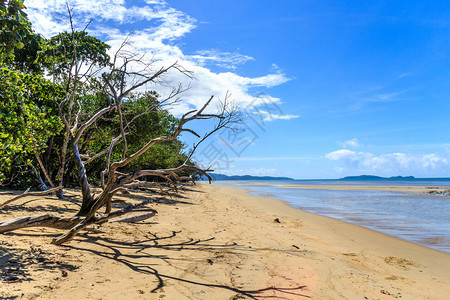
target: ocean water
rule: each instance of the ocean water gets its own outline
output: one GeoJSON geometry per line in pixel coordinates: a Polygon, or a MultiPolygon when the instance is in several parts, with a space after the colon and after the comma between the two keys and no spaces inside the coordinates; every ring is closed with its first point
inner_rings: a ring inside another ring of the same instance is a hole
{"type": "Polygon", "coordinates": [[[385,186],[410,186],[441,187],[450,188],[450,180],[377,181],[346,181],[318,180],[312,181],[302,180],[300,181],[216,181],[215,184],[230,186],[247,190],[253,195],[278,199],[285,201],[292,207],[344,221],[398,237],[402,239],[445,252],[450,253],[450,196],[421,194],[410,194],[398,192],[354,190],[304,189],[306,188],[286,187],[279,185],[362,185],[385,186]]]}

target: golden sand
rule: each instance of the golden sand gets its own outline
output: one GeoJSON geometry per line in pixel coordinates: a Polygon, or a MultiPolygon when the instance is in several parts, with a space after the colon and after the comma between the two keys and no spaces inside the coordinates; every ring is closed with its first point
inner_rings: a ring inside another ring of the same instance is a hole
{"type": "MultiPolygon", "coordinates": [[[[450,293],[450,255],[351,224],[293,209],[281,201],[251,196],[242,190],[198,183],[164,203],[153,204],[159,214],[152,219],[134,224],[108,223],[101,227],[102,233],[81,234],[65,246],[53,246],[49,241],[61,231],[51,229],[33,228],[0,235],[0,253],[1,275],[3,279],[15,275],[18,282],[0,282],[0,299],[19,299],[248,299],[252,297],[259,299],[446,299],[450,293]]],[[[0,221],[14,217],[45,212],[74,213],[77,209],[76,201],[60,201],[51,196],[26,197],[13,206],[6,207],[0,214],[0,221]]],[[[119,198],[133,202],[146,195],[142,193],[134,196],[119,198]]],[[[1,202],[11,197],[3,193],[0,197],[1,202]]]]}

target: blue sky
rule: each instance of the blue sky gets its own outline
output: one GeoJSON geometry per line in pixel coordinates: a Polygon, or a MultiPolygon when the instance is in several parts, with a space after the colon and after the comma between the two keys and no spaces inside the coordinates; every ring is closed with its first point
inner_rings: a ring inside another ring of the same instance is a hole
{"type": "MultiPolygon", "coordinates": [[[[450,1],[313,1],[296,0],[272,1],[260,0],[234,1],[175,0],[171,1],[150,0],[144,1],[104,0],[97,1],[71,0],[77,26],[82,28],[88,19],[93,19],[89,32],[116,47],[130,32],[136,49],[153,53],[162,61],[178,60],[197,75],[198,80],[190,83],[192,87],[185,95],[183,104],[174,109],[174,113],[198,106],[212,94],[222,99],[228,90],[247,116],[244,123],[246,130],[236,137],[225,131],[207,141],[195,156],[200,162],[226,174],[241,174],[287,176],[301,179],[314,178],[338,178],[349,175],[370,174],[383,176],[450,177],[450,100],[450,1]]],[[[65,0],[25,1],[35,30],[47,37],[68,28],[65,10],[65,0]]],[[[186,82],[174,73],[171,82],[186,82]]],[[[182,136],[188,144],[194,142],[189,136],[182,136]]]]}

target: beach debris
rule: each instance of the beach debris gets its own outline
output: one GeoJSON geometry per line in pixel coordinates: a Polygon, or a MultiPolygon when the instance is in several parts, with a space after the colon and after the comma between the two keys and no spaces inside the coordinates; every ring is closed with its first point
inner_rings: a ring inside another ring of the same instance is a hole
{"type": "Polygon", "coordinates": [[[301,249],[299,247],[293,244],[292,247],[296,248],[297,249],[301,249]]]}
{"type": "Polygon", "coordinates": [[[379,291],[383,294],[387,295],[391,295],[391,293],[383,289],[382,289],[379,291]]]}
{"type": "Polygon", "coordinates": [[[62,275],[60,276],[65,277],[69,276],[68,275],[67,271],[63,270],[62,271],[62,275]]]}
{"type": "Polygon", "coordinates": [[[214,260],[208,259],[207,258],[207,262],[211,265],[213,265],[214,262],[212,261],[214,260]]]}
{"type": "Polygon", "coordinates": [[[278,219],[280,218],[276,218],[272,221],[276,223],[280,223],[282,222],[278,219]]]}
{"type": "Polygon", "coordinates": [[[428,194],[437,195],[441,195],[445,196],[446,195],[450,195],[450,189],[441,190],[439,189],[435,189],[437,190],[432,190],[425,192],[428,194]]]}

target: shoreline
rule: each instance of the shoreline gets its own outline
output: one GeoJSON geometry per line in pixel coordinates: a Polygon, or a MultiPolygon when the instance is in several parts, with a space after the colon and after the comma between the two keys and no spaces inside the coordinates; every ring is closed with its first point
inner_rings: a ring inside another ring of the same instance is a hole
{"type": "MultiPolygon", "coordinates": [[[[377,275],[377,280],[391,286],[394,290],[395,283],[410,283],[404,286],[403,292],[393,293],[389,290],[379,289],[391,297],[409,299],[445,299],[450,291],[450,254],[445,252],[407,241],[397,237],[374,230],[329,217],[308,212],[291,206],[281,199],[252,196],[248,190],[231,187],[220,186],[226,188],[228,193],[238,194],[252,210],[259,211],[264,214],[268,211],[276,212],[273,217],[279,216],[300,219],[302,223],[301,230],[305,231],[301,235],[305,240],[309,240],[309,245],[316,249],[320,249],[327,252],[325,262],[330,258],[333,262],[342,255],[351,260],[344,259],[345,263],[350,270],[347,270],[347,274],[353,275],[357,273],[368,278],[377,275]],[[420,289],[417,283],[429,279],[429,275],[434,280],[441,279],[441,291],[435,293],[428,289],[425,284],[420,289]],[[425,274],[423,269],[415,270],[419,272],[414,274],[412,269],[423,267],[428,271],[439,275],[433,278],[433,275],[425,274]],[[383,262],[399,270],[387,269],[383,262]],[[405,292],[408,288],[410,293],[409,298],[405,292]]],[[[312,297],[316,299],[364,299],[363,294],[368,290],[364,280],[363,288],[354,286],[355,278],[352,278],[352,285],[343,278],[335,281],[344,280],[338,284],[334,284],[333,273],[329,267],[316,265],[314,269],[318,271],[320,284],[326,282],[326,288],[319,288],[319,293],[312,297]],[[350,284],[347,288],[344,284],[350,284]],[[333,289],[339,286],[339,290],[333,289]]],[[[377,299],[385,299],[380,295],[369,293],[368,300],[377,295],[377,299]]],[[[338,273],[343,275],[342,264],[338,264],[338,273]]]]}
{"type": "MultiPolygon", "coordinates": [[[[282,200],[252,196],[242,189],[213,185],[200,184],[187,187],[177,195],[152,205],[159,214],[150,220],[134,224],[106,223],[100,228],[102,232],[79,235],[67,245],[60,247],[49,244],[51,239],[62,231],[43,228],[31,228],[0,235],[0,250],[7,254],[0,258],[0,265],[4,271],[12,261],[24,270],[19,283],[0,283],[0,297],[32,299],[101,299],[107,295],[112,299],[243,299],[271,297],[285,299],[390,299],[394,298],[413,299],[445,299],[450,292],[450,254],[424,247],[378,232],[341,221],[292,208],[282,200]]],[[[62,202],[50,197],[26,197],[16,205],[1,212],[1,220],[27,215],[36,210],[50,211],[58,207],[66,213],[78,209],[73,200],[62,202]]],[[[130,197],[121,195],[117,197],[131,203],[139,198],[147,198],[147,194],[139,192],[130,197]]]]}
{"type": "MultiPolygon", "coordinates": [[[[248,184],[240,182],[234,184],[215,182],[217,186],[229,186],[244,190],[252,195],[274,199],[283,201],[289,206],[297,210],[307,211],[311,213],[335,219],[383,233],[420,245],[446,253],[450,253],[449,235],[436,227],[436,232],[431,231],[425,227],[416,226],[414,222],[410,224],[406,223],[396,226],[392,216],[388,213],[373,211],[373,215],[368,215],[357,209],[353,214],[347,211],[344,213],[340,211],[333,210],[329,211],[326,207],[315,207],[315,205],[308,201],[303,205],[293,199],[293,195],[281,196],[285,194],[271,191],[270,187],[291,189],[308,190],[307,194],[312,191],[326,190],[335,191],[356,191],[379,192],[387,192],[402,195],[422,195],[431,199],[443,200],[450,199],[450,189],[445,186],[433,186],[387,185],[356,185],[352,184],[332,185],[318,185],[310,184],[306,185],[292,184],[276,184],[254,183],[248,184]],[[257,189],[258,185],[266,187],[261,190],[257,189]]],[[[312,194],[308,194],[310,198],[312,194]]],[[[424,222],[427,220],[419,220],[424,222]]],[[[440,219],[441,222],[445,221],[440,219]]]]}
{"type": "MultiPolygon", "coordinates": [[[[301,184],[275,184],[275,186],[282,187],[290,188],[313,189],[338,190],[354,190],[377,191],[383,191],[396,192],[418,194],[438,194],[450,191],[450,187],[440,186],[432,186],[434,187],[426,186],[400,185],[362,185],[348,184],[344,183],[339,185],[323,185],[301,184]]],[[[242,186],[251,185],[266,185],[263,183],[253,183],[249,184],[242,184],[242,186]]]]}

